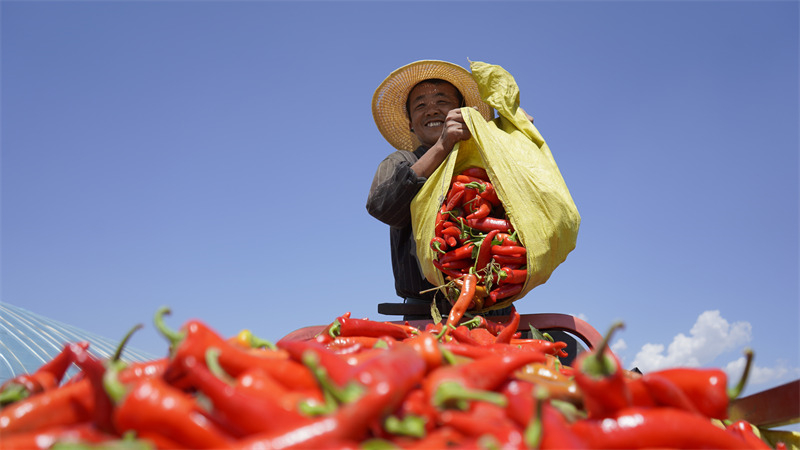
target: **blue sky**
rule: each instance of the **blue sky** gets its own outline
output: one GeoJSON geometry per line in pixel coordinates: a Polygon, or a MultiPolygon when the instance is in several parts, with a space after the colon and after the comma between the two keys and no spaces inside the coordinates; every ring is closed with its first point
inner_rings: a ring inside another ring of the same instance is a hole
{"type": "Polygon", "coordinates": [[[613,344],[627,366],[649,370],[676,365],[726,367],[735,375],[744,346],[755,349],[757,370],[748,390],[760,390],[800,377],[798,248],[798,3],[793,1],[573,2],[215,2],[211,1],[51,2],[2,1],[2,300],[107,337],[120,337],[137,322],[147,325],[130,344],[160,356],[167,346],[152,328],[151,316],[160,305],[171,306],[173,326],[198,317],[226,335],[247,328],[270,340],[307,325],[326,324],[345,312],[386,321],[397,318],[377,315],[377,303],[395,301],[389,258],[388,228],[365,212],[366,195],[377,164],[391,151],[371,120],[370,101],[375,88],[394,68],[419,59],[441,59],[468,66],[468,59],[502,66],[516,78],[522,102],[551,149],[583,219],[576,248],[550,279],[515,304],[521,313],[558,312],[581,316],[603,333],[616,318],[627,323],[613,344]]]}

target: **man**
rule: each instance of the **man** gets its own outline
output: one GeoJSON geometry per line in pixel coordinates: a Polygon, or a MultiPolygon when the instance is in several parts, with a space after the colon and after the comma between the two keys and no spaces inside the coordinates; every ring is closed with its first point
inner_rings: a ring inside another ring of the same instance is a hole
{"type": "MultiPolygon", "coordinates": [[[[366,206],[371,215],[390,226],[391,258],[397,296],[404,298],[404,303],[429,305],[434,299],[435,287],[423,277],[416,254],[416,245],[413,235],[410,206],[412,200],[428,178],[447,157],[457,142],[469,139],[471,134],[459,109],[464,106],[476,108],[487,121],[493,118],[493,109],[482,102],[478,88],[468,71],[457,65],[441,61],[417,61],[394,71],[383,81],[374,94],[372,104],[373,116],[382,135],[397,149],[379,164],[372,183],[366,206]]],[[[442,295],[437,295],[437,307],[444,316],[451,306],[442,295]]],[[[405,315],[404,320],[429,319],[430,315],[405,315]]]]}

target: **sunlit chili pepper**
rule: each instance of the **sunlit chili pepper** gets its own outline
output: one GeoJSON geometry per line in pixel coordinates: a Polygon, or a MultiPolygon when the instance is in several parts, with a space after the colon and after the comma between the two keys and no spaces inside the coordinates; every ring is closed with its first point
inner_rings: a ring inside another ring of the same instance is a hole
{"type": "Polygon", "coordinates": [[[488,175],[485,169],[481,167],[474,166],[463,170],[460,174],[465,176],[474,177],[484,181],[489,181],[488,175]]]}
{"type": "Polygon", "coordinates": [[[485,402],[473,402],[469,411],[449,410],[443,411],[438,418],[443,425],[452,427],[465,435],[478,438],[491,436],[503,449],[525,448],[522,436],[522,429],[506,416],[504,407],[485,402]]]}
{"type": "Polygon", "coordinates": [[[327,443],[354,440],[359,441],[363,439],[373,420],[379,420],[398,408],[407,394],[421,381],[425,372],[425,363],[414,350],[406,346],[396,346],[388,349],[369,361],[355,377],[356,381],[365,387],[364,394],[354,401],[343,405],[334,413],[312,420],[309,424],[281,433],[265,433],[244,439],[237,443],[236,448],[251,449],[285,448],[292,446],[299,446],[307,448],[318,448],[327,443]]]}
{"type": "Polygon", "coordinates": [[[475,250],[476,246],[474,244],[470,243],[449,251],[439,257],[438,261],[442,263],[451,261],[467,259],[472,258],[474,249],[475,250]]]}
{"type": "Polygon", "coordinates": [[[475,294],[475,289],[477,282],[477,277],[473,272],[464,276],[463,280],[463,284],[459,295],[452,307],[445,324],[445,328],[448,329],[455,327],[461,320],[474,298],[475,294]]]}
{"type": "Polygon", "coordinates": [[[546,389],[541,386],[536,386],[534,394],[536,414],[527,426],[524,435],[525,443],[529,448],[548,449],[581,449],[590,448],[591,444],[585,441],[571,429],[564,416],[554,407],[546,389]]]}
{"type": "Polygon", "coordinates": [[[399,340],[405,339],[409,337],[407,330],[403,327],[391,323],[341,316],[336,319],[330,330],[331,336],[342,336],[347,337],[354,336],[373,337],[377,338],[384,337],[388,337],[399,340]]]}
{"type": "Polygon", "coordinates": [[[527,269],[512,269],[508,266],[504,266],[501,270],[499,274],[499,284],[521,284],[525,282],[527,278],[527,269]]]}
{"type": "Polygon", "coordinates": [[[670,406],[701,414],[707,417],[723,420],[727,419],[730,400],[736,398],[743,389],[746,383],[752,362],[753,352],[749,349],[745,349],[746,361],[744,373],[735,386],[728,388],[727,383],[727,374],[719,369],[689,368],[680,367],[659,370],[628,380],[628,388],[632,393],[633,405],[638,406],[658,405],[663,406],[670,406]]]}
{"type": "Polygon", "coordinates": [[[83,422],[73,425],[67,425],[48,427],[41,429],[8,435],[4,434],[0,446],[4,450],[28,450],[39,449],[43,450],[52,448],[57,443],[65,446],[69,444],[79,444],[88,448],[88,444],[97,444],[110,442],[116,439],[116,435],[103,432],[98,429],[90,422],[83,422]]]}
{"type": "Polygon", "coordinates": [[[479,193],[479,196],[488,201],[491,205],[496,206],[500,206],[501,202],[497,194],[493,184],[489,182],[484,183],[485,189],[479,193]]]}
{"type": "Polygon", "coordinates": [[[488,265],[491,260],[491,252],[492,242],[494,238],[499,232],[498,230],[492,230],[486,234],[480,244],[475,262],[475,268],[479,271],[484,269],[488,265]]]}
{"type": "Polygon", "coordinates": [[[767,450],[772,448],[754,432],[753,425],[744,420],[738,420],[726,426],[726,430],[743,440],[752,449],[762,449],[767,450]]]}
{"type": "Polygon", "coordinates": [[[230,343],[202,322],[195,320],[190,320],[177,332],[168,328],[162,317],[170,311],[166,308],[160,308],[156,313],[154,321],[159,332],[171,342],[171,358],[174,364],[168,368],[165,375],[169,380],[183,375],[177,360],[191,356],[198,360],[203,360],[208,348],[213,347],[220,350],[220,364],[228,374],[234,377],[247,370],[260,367],[288,387],[295,387],[301,389],[314,388],[316,384],[313,377],[303,365],[291,360],[282,352],[262,352],[254,353],[230,343]]]}
{"type": "Polygon", "coordinates": [[[509,322],[498,334],[496,338],[495,343],[500,344],[508,344],[514,336],[517,331],[521,318],[515,307],[513,305],[511,306],[512,310],[510,316],[509,322]]]}
{"type": "Polygon", "coordinates": [[[584,395],[584,405],[590,418],[600,418],[610,416],[616,412],[631,405],[631,394],[627,387],[625,375],[617,357],[608,348],[608,343],[615,330],[624,326],[620,321],[613,325],[595,350],[581,353],[576,359],[574,364],[575,372],[575,379],[584,395]]]}
{"type": "Polygon", "coordinates": [[[504,232],[509,232],[514,230],[509,220],[488,216],[481,219],[470,219],[465,221],[466,225],[477,230],[484,232],[488,232],[494,230],[498,230],[504,232]]]}
{"type": "Polygon", "coordinates": [[[86,341],[73,344],[65,344],[61,352],[30,374],[22,374],[8,380],[0,386],[0,405],[5,405],[44,391],[55,388],[61,383],[74,358],[72,350],[73,346],[75,346],[86,349],[90,345],[86,341]]]}
{"type": "Polygon", "coordinates": [[[527,263],[527,257],[523,256],[518,256],[496,255],[492,255],[492,260],[501,265],[501,266],[518,265],[523,265],[527,263]]]}
{"type": "Polygon", "coordinates": [[[94,409],[94,398],[89,380],[84,378],[78,381],[66,384],[58,388],[23,399],[0,409],[0,433],[4,438],[16,433],[40,430],[50,427],[72,425],[91,420],[94,409]]]}
{"type": "Polygon", "coordinates": [[[438,367],[441,366],[443,357],[439,344],[438,336],[430,331],[421,331],[416,335],[402,342],[414,349],[422,358],[425,362],[426,366],[429,371],[438,367]]]}
{"type": "Polygon", "coordinates": [[[567,346],[566,342],[558,341],[552,341],[544,339],[519,339],[515,338],[510,341],[511,345],[520,349],[531,348],[535,349],[549,355],[564,357],[568,356],[564,350],[567,346]]]}
{"type": "Polygon", "coordinates": [[[492,207],[490,202],[479,195],[478,195],[473,202],[474,206],[472,212],[466,216],[466,220],[473,220],[482,219],[489,216],[490,212],[491,214],[492,207]]]}
{"type": "Polygon", "coordinates": [[[491,248],[491,255],[514,256],[526,256],[526,248],[522,246],[516,245],[493,245],[491,248]]]}
{"type": "Polygon", "coordinates": [[[594,448],[634,449],[639,448],[702,448],[725,449],[745,449],[752,448],[742,439],[723,429],[718,427],[705,417],[675,408],[656,407],[654,408],[624,408],[603,419],[590,419],[578,420],[571,425],[571,429],[594,448]]]}
{"type": "Polygon", "coordinates": [[[546,359],[543,353],[532,351],[490,355],[457,365],[443,366],[430,373],[423,382],[423,388],[435,406],[440,407],[452,402],[467,399],[477,399],[505,405],[506,401],[505,397],[495,391],[505,382],[509,379],[514,371],[531,362],[542,362],[546,359]]]}
{"type": "Polygon", "coordinates": [[[500,301],[514,296],[515,295],[519,294],[522,290],[524,283],[512,283],[500,285],[489,292],[489,296],[493,303],[496,303],[500,301]]]}
{"type": "MultiPolygon", "coordinates": [[[[249,396],[247,392],[229,384],[212,373],[205,363],[190,356],[181,361],[185,368],[190,385],[209,398],[213,405],[212,414],[219,417],[222,423],[228,426],[230,431],[235,434],[242,435],[288,429],[308,422],[309,418],[301,414],[296,408],[286,409],[276,394],[271,398],[249,396]]],[[[211,360],[209,365],[217,363],[218,351],[213,347],[208,350],[207,358],[211,360]]]]}
{"type": "Polygon", "coordinates": [[[118,369],[113,365],[108,368],[105,378],[105,385],[110,397],[116,405],[112,417],[115,429],[121,434],[128,431],[158,433],[184,446],[200,449],[220,449],[229,448],[234,440],[204,415],[200,406],[189,396],[165,382],[161,377],[152,377],[139,380],[128,387],[118,379],[118,369]]]}

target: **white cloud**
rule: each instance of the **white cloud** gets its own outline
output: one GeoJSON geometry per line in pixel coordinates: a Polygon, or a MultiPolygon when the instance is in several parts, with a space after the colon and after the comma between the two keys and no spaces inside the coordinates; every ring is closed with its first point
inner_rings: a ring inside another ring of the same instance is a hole
{"type": "MultiPolygon", "coordinates": [[[[676,367],[708,367],[714,359],[728,352],[735,352],[737,358],[721,368],[727,375],[731,386],[739,380],[742,376],[746,359],[743,355],[743,351],[751,341],[752,327],[750,323],[745,321],[730,323],[720,315],[718,309],[701,313],[687,335],[679,332],[668,346],[658,343],[646,343],[637,353],[631,367],[636,367],[645,373],[657,370],[676,367]]],[[[792,367],[784,360],[778,360],[773,367],[760,366],[756,353],[746,386],[751,387],[758,385],[781,383],[800,376],[800,368],[792,367]]],[[[627,344],[620,339],[612,345],[612,351],[617,352],[627,349],[627,344]]]]}
{"type": "MultiPolygon", "coordinates": [[[[779,380],[800,377],[800,368],[790,368],[785,360],[779,360],[774,367],[764,367],[756,364],[754,359],[747,382],[747,386],[771,383],[779,380]]],[[[743,356],[725,365],[723,369],[726,373],[728,377],[730,386],[737,382],[742,376],[747,358],[743,356]]]]}
{"type": "Polygon", "coordinates": [[[726,351],[743,348],[751,339],[752,325],[747,322],[736,322],[731,324],[721,316],[719,310],[712,310],[701,313],[690,331],[688,336],[682,333],[677,335],[665,350],[664,344],[646,343],[637,354],[632,365],[645,372],[671,367],[699,367],[709,363],[726,351]]]}
{"type": "Polygon", "coordinates": [[[616,354],[618,354],[623,351],[627,349],[627,343],[621,338],[619,338],[614,341],[610,346],[611,351],[616,354]]]}

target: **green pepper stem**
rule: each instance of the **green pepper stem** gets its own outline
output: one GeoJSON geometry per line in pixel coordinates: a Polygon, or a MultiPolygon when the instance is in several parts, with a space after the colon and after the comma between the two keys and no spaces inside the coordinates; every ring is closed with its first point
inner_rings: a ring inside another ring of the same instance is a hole
{"type": "Polygon", "coordinates": [[[339,404],[353,402],[359,398],[364,393],[364,389],[359,383],[351,382],[342,387],[337,386],[331,379],[326,370],[319,362],[319,357],[311,351],[305,351],[302,356],[302,361],[311,371],[317,381],[324,392],[328,392],[339,404]]]}
{"type": "Polygon", "coordinates": [[[137,324],[130,330],[128,332],[123,338],[111,358],[111,361],[119,361],[123,352],[125,347],[129,341],[133,334],[135,332],[144,327],[142,324],[137,324]]]}
{"type": "Polygon", "coordinates": [[[602,377],[612,374],[616,369],[615,365],[611,357],[605,354],[610,342],[611,337],[617,329],[624,328],[624,323],[621,321],[616,321],[610,328],[597,348],[584,360],[582,369],[586,369],[585,372],[594,375],[602,377]]]}
{"type": "Polygon", "coordinates": [[[225,382],[230,385],[234,384],[234,379],[224,370],[219,361],[220,349],[214,347],[210,347],[206,350],[205,357],[206,365],[211,373],[225,382]]]}
{"type": "Polygon", "coordinates": [[[27,398],[30,394],[30,392],[24,385],[15,383],[10,383],[0,394],[0,406],[4,406],[21,400],[27,398]]]}
{"type": "Polygon", "coordinates": [[[341,327],[341,323],[337,318],[331,325],[328,329],[328,333],[331,338],[336,338],[340,333],[341,327]]]}
{"type": "Polygon", "coordinates": [[[525,429],[523,438],[526,445],[530,448],[538,448],[541,442],[543,430],[543,422],[542,418],[543,414],[543,404],[549,394],[545,387],[538,386],[532,393],[535,399],[535,415],[525,429]]]}
{"type": "Polygon", "coordinates": [[[119,372],[123,366],[122,361],[111,361],[103,375],[103,386],[112,402],[116,404],[120,403],[127,394],[128,390],[119,378],[119,372]]]}
{"type": "Polygon", "coordinates": [[[172,313],[169,307],[163,306],[156,311],[154,318],[154,323],[156,328],[170,343],[170,347],[173,348],[177,346],[185,337],[185,333],[173,330],[166,325],[164,321],[164,316],[172,313]]]}
{"type": "Polygon", "coordinates": [[[253,348],[265,348],[271,350],[277,350],[277,347],[274,343],[270,341],[251,334],[250,337],[250,343],[253,348]]]}
{"type": "Polygon", "coordinates": [[[738,382],[734,387],[728,389],[728,396],[730,400],[736,399],[741,393],[743,391],[749,377],[750,370],[751,370],[754,353],[752,349],[746,348],[744,351],[746,359],[745,366],[743,373],[738,382]]]}
{"type": "Polygon", "coordinates": [[[473,329],[479,327],[481,323],[481,317],[479,316],[474,316],[473,318],[467,321],[461,322],[460,326],[465,326],[469,329],[473,329]]]}
{"type": "Polygon", "coordinates": [[[443,408],[450,404],[464,404],[460,402],[472,400],[479,401],[484,401],[502,407],[506,406],[507,400],[505,396],[498,392],[467,388],[458,382],[454,381],[444,381],[437,388],[431,400],[433,405],[439,408],[443,408]]]}
{"type": "Polygon", "coordinates": [[[386,418],[384,422],[384,429],[391,434],[415,437],[420,438],[424,437],[426,433],[425,427],[426,419],[420,416],[412,414],[407,414],[401,419],[396,416],[391,415],[386,418]]]}

